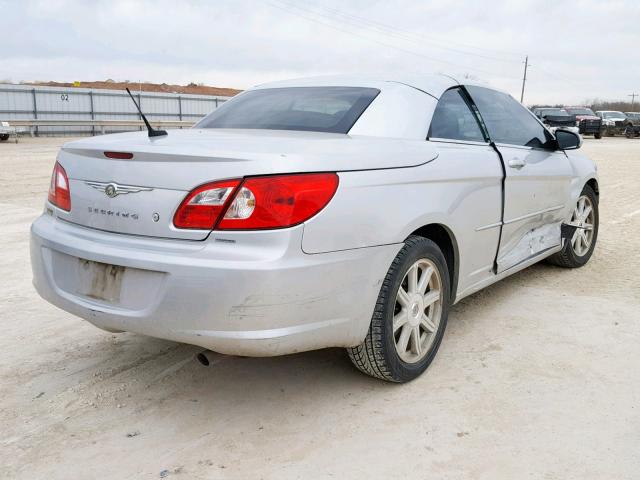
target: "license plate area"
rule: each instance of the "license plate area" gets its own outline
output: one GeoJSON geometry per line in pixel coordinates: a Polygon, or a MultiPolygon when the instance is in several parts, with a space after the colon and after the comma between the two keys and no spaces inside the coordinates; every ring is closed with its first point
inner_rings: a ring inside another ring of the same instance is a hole
{"type": "Polygon", "coordinates": [[[77,293],[84,296],[112,303],[119,303],[121,294],[123,278],[126,270],[126,267],[97,262],[79,258],[78,273],[77,293]]]}

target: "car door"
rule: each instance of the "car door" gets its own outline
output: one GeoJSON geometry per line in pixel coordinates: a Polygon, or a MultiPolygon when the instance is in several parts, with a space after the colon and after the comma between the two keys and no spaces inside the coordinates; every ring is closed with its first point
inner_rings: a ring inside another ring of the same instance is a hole
{"type": "Polygon", "coordinates": [[[479,86],[468,86],[467,89],[477,107],[491,139],[501,155],[505,170],[504,191],[504,207],[501,236],[497,259],[497,273],[502,272],[558,246],[561,242],[561,225],[563,221],[563,211],[570,196],[570,184],[572,176],[571,164],[563,151],[550,148],[554,143],[552,134],[523,106],[506,93],[479,86]]]}
{"type": "Polygon", "coordinates": [[[458,294],[464,295],[475,286],[494,278],[493,266],[499,239],[502,208],[502,168],[499,156],[490,144],[477,116],[472,110],[469,96],[462,88],[456,87],[446,91],[441,95],[433,115],[429,129],[428,140],[438,147],[438,163],[442,171],[433,173],[434,180],[440,177],[439,183],[446,183],[453,202],[445,206],[456,229],[460,261],[458,280],[458,294]]]}

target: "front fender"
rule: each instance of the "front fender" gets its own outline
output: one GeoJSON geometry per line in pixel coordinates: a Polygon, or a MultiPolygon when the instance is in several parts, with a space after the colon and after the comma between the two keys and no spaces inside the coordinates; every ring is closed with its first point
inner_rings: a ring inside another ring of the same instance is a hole
{"type": "Polygon", "coordinates": [[[582,191],[587,183],[594,182],[598,187],[597,193],[599,193],[599,179],[597,171],[597,165],[585,155],[574,152],[567,152],[573,171],[570,188],[570,197],[567,204],[565,212],[565,221],[570,221],[574,207],[582,191]]]}

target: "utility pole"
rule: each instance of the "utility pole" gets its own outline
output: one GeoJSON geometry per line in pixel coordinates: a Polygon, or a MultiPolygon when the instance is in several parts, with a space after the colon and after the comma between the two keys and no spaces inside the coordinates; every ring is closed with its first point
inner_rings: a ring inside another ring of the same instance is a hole
{"type": "Polygon", "coordinates": [[[525,58],[524,67],[524,73],[522,83],[521,99],[521,103],[523,102],[525,87],[528,66],[528,54],[525,58]]]}
{"type": "Polygon", "coordinates": [[[633,108],[635,99],[635,97],[640,96],[640,95],[636,93],[631,93],[633,94],[627,95],[632,98],[631,105],[632,109],[633,108]]]}

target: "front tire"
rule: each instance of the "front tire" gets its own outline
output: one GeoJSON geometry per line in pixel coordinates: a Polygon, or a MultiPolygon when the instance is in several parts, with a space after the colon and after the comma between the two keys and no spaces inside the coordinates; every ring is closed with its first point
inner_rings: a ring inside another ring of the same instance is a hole
{"type": "Polygon", "coordinates": [[[393,262],[383,282],[372,318],[368,333],[363,343],[355,347],[347,349],[351,360],[358,369],[371,376],[388,381],[401,383],[413,380],[425,371],[435,356],[443,337],[447,321],[450,299],[449,274],[446,262],[441,250],[432,240],[412,235],[407,240],[393,262]]]}
{"type": "Polygon", "coordinates": [[[595,140],[596,139],[601,139],[602,137],[602,133],[600,132],[596,133],[594,135],[595,140]]]}
{"type": "Polygon", "coordinates": [[[599,225],[599,218],[598,199],[593,189],[589,185],[585,185],[578,199],[569,224],[577,227],[574,231],[571,237],[565,239],[563,249],[550,257],[549,262],[562,267],[569,268],[576,268],[581,267],[587,263],[591,257],[596,245],[599,225]]]}

